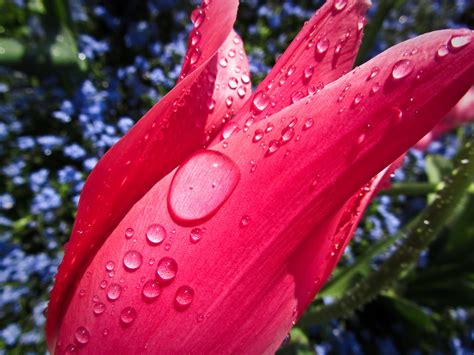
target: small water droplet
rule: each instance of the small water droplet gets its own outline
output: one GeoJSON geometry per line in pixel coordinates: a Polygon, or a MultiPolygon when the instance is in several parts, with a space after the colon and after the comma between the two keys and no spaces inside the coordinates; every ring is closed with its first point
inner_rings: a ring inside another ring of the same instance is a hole
{"type": "Polygon", "coordinates": [[[191,45],[193,46],[197,45],[200,41],[202,36],[200,32],[199,31],[195,31],[191,39],[191,45]]]}
{"type": "Polygon", "coordinates": [[[291,65],[288,69],[286,75],[288,77],[292,75],[295,71],[296,70],[296,66],[295,65],[291,65]]]}
{"type": "Polygon", "coordinates": [[[243,86],[241,86],[239,87],[237,92],[238,92],[239,97],[243,98],[245,96],[247,89],[243,86]]]}
{"type": "Polygon", "coordinates": [[[232,76],[229,80],[228,85],[232,90],[233,88],[233,90],[237,88],[238,84],[238,82],[237,78],[233,77],[232,76]]]}
{"type": "Polygon", "coordinates": [[[165,229],[162,225],[158,224],[151,224],[147,229],[146,233],[146,237],[148,242],[153,245],[158,245],[162,243],[166,236],[166,231],[165,229]]]}
{"type": "Polygon", "coordinates": [[[194,296],[194,291],[191,287],[184,285],[186,286],[182,286],[177,290],[175,298],[175,306],[176,306],[178,310],[183,310],[189,307],[193,300],[194,296]]]}
{"type": "Polygon", "coordinates": [[[230,108],[232,106],[233,102],[233,98],[232,96],[228,96],[225,101],[226,105],[226,106],[230,108]]]}
{"type": "Polygon", "coordinates": [[[74,334],[74,337],[77,342],[82,345],[84,345],[88,343],[90,338],[90,336],[89,332],[85,327],[81,326],[77,328],[74,334]]]}
{"type": "Polygon", "coordinates": [[[122,287],[118,284],[117,283],[114,283],[110,284],[107,290],[107,296],[108,300],[113,301],[117,300],[119,297],[122,291],[122,287]]]}
{"type": "Polygon", "coordinates": [[[102,333],[104,335],[102,336],[107,336],[109,334],[109,330],[106,328],[105,328],[102,333]]]}
{"type": "Polygon", "coordinates": [[[274,124],[270,122],[269,124],[268,122],[266,129],[265,128],[265,133],[268,133],[272,131],[274,127],[274,124]]]}
{"type": "Polygon", "coordinates": [[[271,140],[269,143],[267,152],[266,152],[265,156],[267,157],[275,153],[279,149],[280,145],[280,141],[276,140],[271,140]]]}
{"type": "Polygon", "coordinates": [[[141,253],[135,250],[131,250],[127,252],[126,252],[123,259],[123,263],[125,268],[130,271],[134,271],[140,267],[143,259],[141,253]]]}
{"type": "Polygon", "coordinates": [[[100,287],[101,289],[105,289],[107,285],[107,281],[106,280],[102,280],[100,283],[100,287]]]}
{"type": "Polygon", "coordinates": [[[210,216],[217,211],[232,193],[240,180],[240,171],[235,162],[225,155],[219,152],[210,150],[203,150],[197,152],[179,167],[174,176],[169,190],[168,201],[168,205],[170,212],[174,218],[180,221],[197,221],[210,216]],[[194,190],[189,190],[189,182],[193,182],[194,190]]]}
{"type": "Polygon", "coordinates": [[[104,313],[106,309],[106,307],[104,303],[100,302],[96,302],[93,306],[93,311],[94,315],[100,315],[104,313]]]}
{"type": "Polygon", "coordinates": [[[199,59],[200,59],[201,55],[201,50],[197,47],[195,47],[192,51],[190,58],[190,64],[192,65],[196,64],[199,59]]]}
{"type": "Polygon", "coordinates": [[[368,81],[375,78],[378,74],[380,72],[380,68],[378,67],[373,67],[371,70],[371,72],[369,76],[367,77],[367,81],[368,81]]]}
{"type": "Polygon", "coordinates": [[[345,8],[347,4],[347,0],[335,0],[334,3],[334,9],[337,11],[341,11],[345,8]]]}
{"type": "Polygon", "coordinates": [[[228,60],[224,57],[222,57],[219,61],[219,65],[224,68],[228,66],[228,60]]]}
{"type": "Polygon", "coordinates": [[[253,100],[253,106],[257,111],[262,112],[268,105],[270,101],[270,100],[267,94],[261,91],[255,95],[255,96],[253,100]]]}
{"type": "Polygon", "coordinates": [[[224,125],[223,129],[222,130],[222,139],[228,139],[233,133],[237,131],[238,126],[236,123],[231,121],[224,125]]]}
{"type": "Polygon", "coordinates": [[[296,91],[291,95],[291,99],[292,103],[295,103],[299,101],[305,97],[304,93],[301,91],[296,91]]]}
{"type": "Polygon", "coordinates": [[[321,55],[325,53],[328,50],[329,46],[329,40],[325,37],[323,38],[322,38],[317,42],[316,47],[317,53],[321,55]]]}
{"type": "Polygon", "coordinates": [[[137,314],[136,310],[132,307],[126,307],[122,309],[120,316],[120,320],[122,324],[122,325],[127,326],[131,325],[136,319],[137,318],[137,314]]]}
{"type": "Polygon", "coordinates": [[[248,226],[250,222],[250,217],[248,215],[244,215],[241,219],[240,223],[240,227],[244,228],[248,226]]]}
{"type": "Polygon", "coordinates": [[[406,77],[413,71],[414,67],[414,65],[412,61],[407,59],[402,59],[404,60],[400,60],[395,63],[392,69],[392,78],[396,80],[398,80],[402,79],[406,77]]]}
{"type": "Polygon", "coordinates": [[[374,94],[375,94],[381,89],[381,85],[379,83],[375,83],[371,89],[371,93],[374,94]]]}
{"type": "Polygon", "coordinates": [[[158,282],[155,280],[148,280],[144,285],[142,291],[142,295],[145,300],[150,302],[155,300],[160,294],[161,293],[161,289],[158,282]]]}
{"type": "Polygon", "coordinates": [[[85,289],[80,289],[79,294],[80,297],[83,297],[86,293],[85,289]]]}
{"type": "Polygon", "coordinates": [[[159,261],[156,272],[156,275],[159,281],[164,284],[170,283],[175,277],[177,272],[178,266],[176,262],[173,258],[169,257],[164,257],[159,261]]]}
{"type": "Polygon", "coordinates": [[[307,130],[310,129],[313,125],[314,124],[314,120],[311,118],[307,118],[303,126],[303,130],[307,130]]]}
{"type": "Polygon", "coordinates": [[[194,10],[193,11],[191,15],[191,20],[193,24],[195,29],[199,28],[203,22],[205,18],[205,13],[202,9],[198,8],[194,10]]]}
{"type": "Polygon", "coordinates": [[[305,68],[304,73],[304,79],[306,80],[308,80],[312,77],[314,73],[314,68],[313,66],[309,66],[305,68]]]}
{"type": "Polygon", "coordinates": [[[252,141],[256,143],[257,142],[259,142],[264,136],[264,132],[260,129],[256,129],[258,130],[255,130],[254,136],[252,140],[252,141]]]}
{"type": "Polygon", "coordinates": [[[105,269],[110,272],[111,271],[114,269],[115,265],[116,264],[112,261],[108,261],[105,266],[105,269]]]}
{"type": "Polygon", "coordinates": [[[438,49],[436,54],[438,58],[442,58],[446,57],[449,53],[448,47],[445,45],[441,45],[438,49]]]}
{"type": "Polygon", "coordinates": [[[289,127],[287,127],[282,130],[281,143],[281,144],[285,144],[289,142],[295,136],[295,132],[293,128],[289,127]]]}
{"type": "Polygon", "coordinates": [[[130,227],[126,229],[125,232],[125,237],[128,239],[132,238],[134,234],[134,229],[130,227]]]}
{"type": "Polygon", "coordinates": [[[241,80],[244,84],[248,84],[250,81],[250,77],[249,75],[244,73],[243,75],[242,73],[241,80]]]}
{"type": "Polygon", "coordinates": [[[200,228],[193,228],[190,233],[190,240],[192,243],[196,243],[200,241],[203,233],[203,230],[200,228]]]}
{"type": "Polygon", "coordinates": [[[68,344],[65,350],[65,353],[68,354],[74,354],[78,353],[78,346],[74,344],[68,344]]]}
{"type": "Polygon", "coordinates": [[[236,54],[235,50],[234,49],[230,49],[228,53],[228,55],[230,58],[234,58],[236,54]]]}
{"type": "Polygon", "coordinates": [[[354,98],[353,105],[356,106],[363,100],[364,96],[362,94],[358,93],[354,98]]]}

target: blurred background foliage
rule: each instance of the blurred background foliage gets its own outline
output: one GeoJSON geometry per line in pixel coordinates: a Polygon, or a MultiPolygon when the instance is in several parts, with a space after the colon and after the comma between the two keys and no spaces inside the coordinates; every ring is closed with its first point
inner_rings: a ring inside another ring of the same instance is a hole
{"type": "MultiPolygon", "coordinates": [[[[198,1],[148,0],[144,1],[58,0],[0,0],[0,354],[45,353],[43,312],[58,264],[62,256],[62,248],[70,233],[80,192],[85,179],[101,155],[127,131],[141,115],[172,88],[179,73],[191,25],[189,14],[198,1]]],[[[295,327],[282,346],[280,353],[303,354],[359,354],[370,353],[397,354],[472,354],[474,350],[474,244],[474,199],[472,186],[453,210],[437,222],[441,229],[437,239],[417,257],[417,264],[397,270],[397,281],[350,313],[335,310],[330,317],[307,318],[295,327]]],[[[333,277],[320,294],[310,310],[319,313],[328,305],[350,296],[354,286],[383,268],[384,263],[401,247],[403,238],[432,199],[434,188],[453,168],[453,160],[464,141],[473,136],[473,125],[460,128],[431,144],[427,151],[410,150],[403,168],[394,173],[392,189],[382,192],[369,208],[333,277]]],[[[375,0],[358,61],[362,62],[394,44],[419,34],[441,28],[474,27],[474,2],[467,0],[375,0]]],[[[250,61],[253,84],[258,84],[301,27],[323,1],[293,0],[242,0],[236,28],[244,39],[250,61]]]]}

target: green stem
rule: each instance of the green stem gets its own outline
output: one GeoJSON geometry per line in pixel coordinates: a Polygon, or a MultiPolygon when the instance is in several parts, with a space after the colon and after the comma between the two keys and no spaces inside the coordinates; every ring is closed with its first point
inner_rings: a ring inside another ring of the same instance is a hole
{"type": "MultiPolygon", "coordinates": [[[[404,183],[397,183],[393,184],[390,188],[380,191],[380,195],[396,196],[400,195],[411,196],[424,196],[436,192],[438,188],[438,184],[425,182],[408,182],[404,183]]],[[[467,192],[470,193],[474,193],[474,183],[469,185],[467,192]]]]}
{"type": "Polygon", "coordinates": [[[474,178],[474,141],[466,143],[457,160],[457,164],[451,174],[444,179],[444,184],[441,185],[436,193],[434,201],[423,211],[418,222],[403,235],[403,244],[381,265],[379,269],[371,272],[364,280],[353,287],[342,297],[329,305],[308,310],[299,322],[302,327],[318,323],[322,323],[338,317],[349,317],[354,310],[365,305],[378,296],[381,292],[390,287],[403,275],[407,273],[416,263],[421,252],[427,248],[440,232],[448,219],[462,199],[466,191],[474,178]]]}

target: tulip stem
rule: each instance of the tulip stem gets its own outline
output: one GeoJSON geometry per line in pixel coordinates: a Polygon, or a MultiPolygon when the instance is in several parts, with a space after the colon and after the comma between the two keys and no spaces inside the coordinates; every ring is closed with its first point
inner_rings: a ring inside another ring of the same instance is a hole
{"type": "Polygon", "coordinates": [[[442,230],[451,215],[456,212],[456,207],[461,201],[474,178],[474,140],[467,142],[458,156],[455,166],[450,175],[446,176],[443,183],[438,186],[434,200],[422,213],[416,224],[407,228],[401,233],[403,242],[398,248],[378,269],[373,271],[363,280],[347,291],[344,296],[336,300],[331,304],[310,309],[305,313],[299,322],[300,326],[307,326],[326,322],[334,318],[349,317],[357,309],[362,307],[370,302],[386,289],[392,286],[415,266],[421,252],[426,249],[442,230]]]}

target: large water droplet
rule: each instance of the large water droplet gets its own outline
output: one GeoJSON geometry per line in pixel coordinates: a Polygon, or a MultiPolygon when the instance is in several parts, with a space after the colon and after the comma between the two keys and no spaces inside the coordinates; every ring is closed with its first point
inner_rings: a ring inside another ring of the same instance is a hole
{"type": "Polygon", "coordinates": [[[193,300],[194,296],[194,291],[191,287],[187,286],[182,286],[177,290],[175,298],[175,303],[176,307],[180,310],[183,310],[189,307],[193,300]]]}
{"type": "Polygon", "coordinates": [[[74,334],[74,337],[77,342],[82,345],[84,345],[88,343],[90,338],[90,336],[89,332],[85,327],[81,326],[77,328],[74,334]]]}
{"type": "Polygon", "coordinates": [[[240,171],[237,165],[228,157],[220,152],[209,150],[204,150],[197,152],[178,168],[173,178],[169,192],[168,199],[168,204],[171,215],[177,220],[183,222],[198,221],[203,219],[209,217],[219,209],[232,193],[240,179],[240,171]],[[193,185],[193,189],[188,188],[193,185]]]}
{"type": "Polygon", "coordinates": [[[159,281],[164,284],[170,283],[175,277],[177,272],[178,266],[176,262],[173,258],[169,257],[164,257],[159,261],[156,272],[156,275],[159,281]]]}
{"type": "Polygon", "coordinates": [[[104,303],[100,302],[96,302],[93,306],[93,311],[94,315],[100,315],[104,313],[106,309],[106,307],[104,303]]]}
{"type": "Polygon", "coordinates": [[[135,250],[131,250],[127,252],[126,252],[123,259],[123,263],[125,268],[130,271],[133,271],[137,269],[141,266],[143,259],[141,253],[135,250]]]}
{"type": "Polygon", "coordinates": [[[255,96],[253,100],[253,106],[256,110],[260,112],[264,110],[268,105],[270,101],[270,100],[267,94],[261,91],[255,95],[255,96]]]}
{"type": "Polygon", "coordinates": [[[119,297],[122,291],[122,287],[118,284],[117,283],[114,283],[110,284],[107,290],[107,296],[108,300],[113,301],[117,300],[119,297]]]}
{"type": "Polygon", "coordinates": [[[449,49],[454,51],[462,49],[470,43],[472,39],[471,31],[467,31],[467,34],[453,35],[449,41],[449,49]]]}
{"type": "Polygon", "coordinates": [[[126,307],[122,309],[120,316],[120,320],[122,324],[122,325],[127,326],[131,325],[136,319],[137,318],[137,314],[136,310],[132,307],[126,307]]]}
{"type": "Polygon", "coordinates": [[[227,139],[238,129],[238,125],[234,122],[231,121],[224,125],[224,126],[222,129],[222,139],[227,139]]]}
{"type": "Polygon", "coordinates": [[[392,69],[392,78],[396,80],[398,80],[402,79],[406,77],[413,71],[414,67],[414,65],[412,61],[407,59],[402,59],[404,60],[400,60],[395,63],[392,69]]]}
{"type": "Polygon", "coordinates": [[[142,291],[142,295],[145,300],[149,302],[153,301],[160,295],[161,291],[159,284],[156,280],[148,280],[143,287],[142,291]]]}
{"type": "Polygon", "coordinates": [[[146,233],[146,237],[149,243],[153,245],[157,245],[161,243],[162,243],[166,236],[166,231],[164,227],[159,224],[151,224],[147,229],[146,233]]]}

